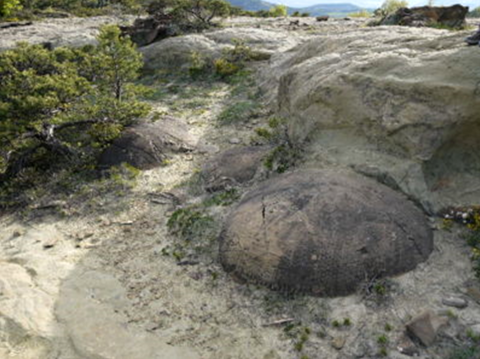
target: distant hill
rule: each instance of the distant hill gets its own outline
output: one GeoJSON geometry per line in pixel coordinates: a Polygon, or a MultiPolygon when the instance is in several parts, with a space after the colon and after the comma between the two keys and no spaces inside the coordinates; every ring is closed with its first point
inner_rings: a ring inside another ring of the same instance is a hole
{"type": "Polygon", "coordinates": [[[308,12],[315,16],[328,14],[329,13],[351,13],[359,11],[363,9],[353,4],[347,3],[340,3],[336,4],[319,4],[299,9],[299,11],[304,12],[308,12]]]}
{"type": "Polygon", "coordinates": [[[259,0],[227,0],[233,5],[239,7],[245,10],[252,11],[267,10],[276,5],[274,4],[259,0]]]}
{"type": "MultiPolygon", "coordinates": [[[[361,10],[361,8],[355,5],[348,3],[339,3],[337,4],[319,4],[307,7],[302,8],[298,8],[288,7],[288,13],[290,14],[296,11],[303,13],[308,12],[312,16],[317,16],[328,15],[334,17],[341,17],[345,16],[350,13],[357,12],[361,10]]],[[[265,1],[257,0],[227,0],[233,5],[242,8],[242,9],[250,11],[267,10],[276,5],[265,1]]]]}

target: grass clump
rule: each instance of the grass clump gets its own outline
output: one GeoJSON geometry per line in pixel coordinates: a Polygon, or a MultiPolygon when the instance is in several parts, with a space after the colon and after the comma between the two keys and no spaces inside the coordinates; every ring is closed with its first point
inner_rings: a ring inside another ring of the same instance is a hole
{"type": "Polygon", "coordinates": [[[471,330],[466,331],[466,339],[464,343],[463,343],[461,347],[455,349],[449,354],[448,359],[476,359],[480,358],[480,335],[476,334],[471,330]]]}
{"type": "Polygon", "coordinates": [[[172,255],[177,261],[181,261],[186,257],[192,257],[209,251],[214,243],[218,233],[218,224],[209,212],[209,208],[215,206],[228,206],[235,202],[240,196],[237,189],[233,188],[214,195],[199,204],[192,205],[177,209],[171,214],[167,222],[167,228],[170,234],[176,237],[177,241],[161,250],[163,255],[172,255]]]}
{"type": "Polygon", "coordinates": [[[295,351],[300,352],[304,350],[306,344],[310,337],[311,333],[311,329],[308,327],[303,327],[300,322],[296,323],[290,323],[285,326],[283,330],[287,337],[293,341],[293,347],[295,351]]]}
{"type": "Polygon", "coordinates": [[[264,160],[264,167],[270,171],[279,173],[283,173],[290,168],[294,167],[301,158],[301,150],[292,144],[289,138],[285,119],[276,117],[271,117],[268,121],[268,128],[262,127],[256,128],[255,131],[256,137],[252,137],[252,143],[258,145],[269,144],[274,146],[274,149],[268,154],[264,160]]]}
{"type": "Polygon", "coordinates": [[[253,117],[258,113],[259,109],[259,105],[257,102],[249,100],[244,100],[233,104],[226,108],[218,115],[217,120],[221,125],[228,125],[241,122],[253,117]]]}
{"type": "Polygon", "coordinates": [[[204,207],[217,206],[228,206],[232,204],[241,197],[236,187],[225,191],[221,193],[215,195],[208,199],[203,202],[204,207]]]}
{"type": "Polygon", "coordinates": [[[178,239],[172,244],[162,249],[162,255],[170,255],[179,262],[188,257],[192,257],[208,251],[211,245],[215,240],[217,232],[217,225],[213,217],[208,214],[204,208],[196,206],[189,206],[187,207],[178,209],[174,211],[167,222],[167,227],[170,234],[178,239]]]}
{"type": "Polygon", "coordinates": [[[198,210],[193,207],[177,209],[170,217],[167,223],[167,227],[170,233],[182,238],[187,241],[192,241],[202,237],[208,232],[214,222],[213,218],[201,210],[198,210]]]}
{"type": "Polygon", "coordinates": [[[293,146],[288,144],[281,144],[272,150],[267,156],[264,161],[264,164],[267,169],[279,173],[283,173],[296,164],[301,157],[301,153],[300,150],[293,146]]]}
{"type": "Polygon", "coordinates": [[[448,228],[450,228],[453,222],[458,223],[466,228],[466,231],[461,236],[465,241],[467,245],[471,247],[471,258],[473,265],[473,270],[477,279],[480,279],[480,207],[474,206],[475,207],[461,208],[453,208],[449,210],[447,214],[444,215],[443,221],[450,224],[448,228]]]}

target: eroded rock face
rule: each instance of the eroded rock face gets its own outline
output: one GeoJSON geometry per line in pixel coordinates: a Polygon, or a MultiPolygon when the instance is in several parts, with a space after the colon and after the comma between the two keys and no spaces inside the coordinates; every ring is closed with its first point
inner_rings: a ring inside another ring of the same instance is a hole
{"type": "Polygon", "coordinates": [[[145,123],[129,128],[104,151],[99,160],[99,165],[102,169],[126,163],[140,169],[150,169],[162,165],[167,157],[168,154],[174,152],[183,152],[192,151],[195,147],[197,142],[196,138],[189,133],[187,124],[181,120],[171,117],[166,117],[154,123],[145,123]]]}
{"type": "Polygon", "coordinates": [[[453,28],[459,28],[465,25],[465,18],[470,8],[459,5],[455,5],[447,7],[440,7],[428,6],[408,8],[401,8],[391,15],[382,20],[381,25],[393,25],[416,26],[420,27],[437,24],[453,28]]]}
{"type": "Polygon", "coordinates": [[[97,45],[96,37],[101,26],[107,24],[117,24],[128,23],[133,20],[133,16],[125,16],[121,18],[112,16],[103,16],[101,17],[78,18],[58,19],[51,19],[44,21],[35,22],[27,26],[12,27],[0,29],[0,52],[9,49],[14,48],[19,41],[26,41],[32,44],[47,44],[53,48],[64,46],[80,47],[86,45],[97,45]]]}
{"type": "Polygon", "coordinates": [[[121,28],[123,34],[130,36],[133,42],[140,46],[145,46],[154,42],[155,41],[175,34],[175,29],[173,25],[173,20],[172,16],[158,14],[158,15],[145,18],[139,18],[134,21],[133,25],[129,26],[125,26],[121,28]]]}
{"type": "Polygon", "coordinates": [[[478,119],[480,104],[478,89],[480,74],[476,65],[480,60],[480,51],[473,51],[463,43],[464,34],[428,29],[380,27],[371,29],[360,29],[337,35],[320,36],[292,50],[288,56],[274,57],[267,75],[269,87],[275,88],[271,82],[278,78],[278,92],[270,91],[272,98],[276,98],[280,114],[289,119],[289,133],[295,144],[302,145],[309,139],[311,153],[324,155],[347,166],[369,168],[373,171],[391,178],[403,192],[420,202],[427,210],[434,212],[444,207],[459,205],[471,205],[480,200],[480,178],[473,180],[469,173],[476,173],[480,167],[480,159],[459,155],[479,142],[478,119]],[[451,177],[463,177],[469,186],[461,191],[468,192],[468,197],[452,187],[454,182],[447,180],[451,177]],[[454,167],[445,165],[454,157],[459,161],[454,167]],[[467,131],[468,143],[458,147],[467,131]],[[448,190],[448,197],[435,189],[448,190]],[[440,186],[433,184],[440,181],[440,186]]]}
{"type": "Polygon", "coordinates": [[[226,151],[214,157],[203,166],[202,171],[202,176],[207,190],[212,192],[224,189],[229,186],[233,186],[245,184],[254,179],[255,175],[261,171],[262,167],[262,162],[267,155],[271,148],[267,146],[254,146],[252,147],[237,147],[226,151]]]}
{"type": "Polygon", "coordinates": [[[217,45],[215,42],[202,35],[191,35],[169,38],[162,41],[153,43],[147,46],[140,48],[139,51],[143,54],[145,63],[145,68],[152,70],[162,68],[175,68],[179,69],[190,65],[192,53],[197,53],[206,59],[213,59],[221,56],[221,51],[222,47],[217,45]]]}
{"type": "Polygon", "coordinates": [[[370,278],[394,275],[411,270],[419,263],[427,259],[433,248],[432,234],[422,212],[401,195],[382,185],[350,171],[330,170],[303,170],[268,180],[246,195],[228,219],[221,237],[220,252],[221,261],[226,270],[240,277],[275,288],[288,291],[299,291],[321,296],[337,296],[351,294],[362,281],[370,278]]]}
{"type": "Polygon", "coordinates": [[[279,51],[285,51],[299,43],[303,38],[298,36],[293,36],[277,31],[252,28],[228,28],[200,34],[192,34],[165,39],[141,48],[139,50],[144,56],[145,64],[145,68],[150,70],[159,69],[181,69],[190,66],[192,53],[197,53],[209,62],[222,56],[223,49],[233,48],[235,40],[241,39],[247,45],[259,55],[263,58],[267,58],[272,54],[279,51]]]}

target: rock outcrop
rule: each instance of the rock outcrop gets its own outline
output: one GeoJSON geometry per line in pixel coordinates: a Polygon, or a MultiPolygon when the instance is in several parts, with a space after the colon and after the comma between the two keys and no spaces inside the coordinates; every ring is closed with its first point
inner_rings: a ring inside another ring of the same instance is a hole
{"type": "Polygon", "coordinates": [[[9,49],[14,48],[19,41],[26,41],[32,44],[48,44],[52,47],[66,46],[79,47],[86,45],[94,45],[97,43],[96,38],[99,29],[102,25],[109,24],[125,24],[133,21],[133,16],[116,17],[114,16],[104,16],[100,17],[79,18],[57,19],[50,19],[46,21],[32,23],[27,26],[19,26],[0,29],[0,52],[9,49]]]}
{"type": "Polygon", "coordinates": [[[421,27],[428,26],[433,26],[437,25],[452,28],[462,28],[466,23],[465,19],[469,9],[470,8],[459,5],[454,5],[447,7],[440,7],[428,6],[408,8],[402,8],[396,11],[395,13],[388,16],[381,21],[380,25],[397,25],[421,27]]]}
{"type": "Polygon", "coordinates": [[[193,34],[185,36],[169,38],[162,41],[153,43],[138,50],[143,54],[145,64],[145,68],[150,70],[161,69],[179,69],[190,66],[191,62],[191,57],[193,53],[199,54],[204,58],[208,60],[212,60],[221,56],[223,46],[219,46],[213,41],[202,35],[193,34]]]}
{"type": "Polygon", "coordinates": [[[103,152],[99,160],[99,164],[100,168],[107,168],[125,163],[133,166],[139,169],[150,169],[162,165],[167,158],[167,155],[173,152],[185,152],[194,150],[197,142],[196,138],[191,135],[185,122],[172,117],[165,117],[154,123],[143,123],[127,129],[103,152]]]}
{"type": "Polygon", "coordinates": [[[156,16],[152,16],[145,18],[137,18],[131,26],[123,26],[121,29],[123,34],[130,36],[133,42],[139,46],[145,46],[168,36],[173,36],[176,32],[173,23],[173,17],[167,15],[159,14],[156,16]]]}
{"type": "Polygon", "coordinates": [[[240,39],[256,53],[260,59],[267,58],[274,53],[280,51],[285,51],[295,46],[304,39],[301,36],[289,37],[284,33],[277,31],[252,28],[228,28],[217,31],[207,32],[200,34],[192,34],[164,39],[138,49],[144,56],[145,64],[145,68],[150,70],[161,69],[181,69],[190,66],[192,53],[197,53],[207,61],[211,61],[222,56],[222,50],[234,47],[234,41],[240,39]]]}
{"type": "Polygon", "coordinates": [[[314,160],[326,157],[378,179],[383,178],[419,202],[429,211],[433,212],[450,205],[470,205],[480,201],[480,160],[477,156],[480,136],[478,116],[480,109],[480,98],[478,94],[480,52],[463,44],[464,33],[455,34],[433,29],[379,27],[348,32],[338,35],[320,36],[292,50],[286,55],[274,57],[271,66],[265,71],[266,87],[275,88],[273,82],[278,81],[278,92],[270,91],[271,97],[276,99],[280,114],[289,119],[289,133],[292,140],[300,145],[310,140],[309,149],[314,160]]]}
{"type": "Polygon", "coordinates": [[[321,296],[334,296],[350,294],[365,280],[399,274],[411,270],[419,263],[427,259],[433,248],[432,234],[422,212],[401,195],[376,182],[349,171],[327,170],[302,170],[263,182],[260,186],[245,195],[242,201],[229,217],[221,237],[220,259],[226,270],[240,277],[284,291],[299,291],[321,296]]]}

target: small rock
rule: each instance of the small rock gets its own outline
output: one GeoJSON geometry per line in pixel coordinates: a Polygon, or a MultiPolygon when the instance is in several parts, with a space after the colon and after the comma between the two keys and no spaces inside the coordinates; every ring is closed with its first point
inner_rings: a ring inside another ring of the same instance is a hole
{"type": "Polygon", "coordinates": [[[160,327],[160,325],[158,323],[150,322],[145,326],[145,330],[148,331],[154,331],[160,327]]]}
{"type": "Polygon", "coordinates": [[[11,239],[14,239],[19,237],[23,235],[24,233],[24,231],[22,230],[15,230],[12,234],[11,239]]]}
{"type": "Polygon", "coordinates": [[[468,301],[460,297],[451,296],[442,299],[442,303],[447,306],[453,307],[461,309],[466,308],[468,305],[468,301]]]}
{"type": "Polygon", "coordinates": [[[240,144],[241,142],[242,141],[238,138],[230,138],[229,141],[230,144],[240,144]]]}
{"type": "Polygon", "coordinates": [[[408,333],[412,336],[420,340],[423,345],[428,346],[433,344],[436,338],[438,332],[440,328],[448,323],[448,318],[442,318],[434,314],[432,311],[428,310],[411,320],[406,326],[408,333]]]}
{"type": "Polygon", "coordinates": [[[194,280],[198,281],[198,280],[202,279],[203,275],[201,272],[190,272],[189,274],[188,272],[188,276],[194,280]]]}
{"type": "Polygon", "coordinates": [[[338,350],[340,350],[344,347],[346,340],[344,337],[336,337],[332,339],[331,343],[332,347],[338,350]]]}
{"type": "Polygon", "coordinates": [[[43,248],[45,249],[49,249],[54,247],[57,243],[59,239],[57,238],[59,237],[52,236],[54,237],[50,237],[43,242],[43,248]]]}
{"type": "Polygon", "coordinates": [[[218,153],[220,149],[219,148],[218,146],[206,143],[202,143],[202,142],[198,144],[198,151],[203,154],[213,154],[218,153]]]}
{"type": "Polygon", "coordinates": [[[401,354],[411,356],[417,355],[419,351],[418,349],[411,339],[404,333],[400,338],[398,342],[397,349],[401,354]]]}

